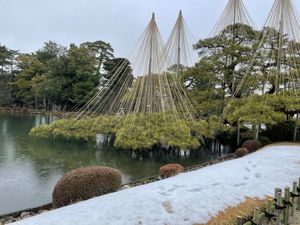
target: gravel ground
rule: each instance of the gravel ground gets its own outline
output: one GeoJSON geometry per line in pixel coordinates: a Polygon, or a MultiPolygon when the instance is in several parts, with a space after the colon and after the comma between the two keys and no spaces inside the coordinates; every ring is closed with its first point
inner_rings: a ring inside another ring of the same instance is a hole
{"type": "Polygon", "coordinates": [[[300,211],[297,211],[294,217],[291,219],[290,224],[291,225],[300,225],[300,211]]]}
{"type": "MultiPolygon", "coordinates": [[[[289,225],[300,225],[300,211],[295,211],[295,212],[294,216],[290,218],[289,223],[289,225]]],[[[277,225],[277,223],[275,222],[271,222],[273,223],[267,223],[264,225],[277,225]]]]}

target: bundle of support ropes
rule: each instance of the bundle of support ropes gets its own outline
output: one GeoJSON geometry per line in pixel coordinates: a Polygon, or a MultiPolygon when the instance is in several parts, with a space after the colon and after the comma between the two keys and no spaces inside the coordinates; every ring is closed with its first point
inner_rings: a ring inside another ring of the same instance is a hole
{"type": "MultiPolygon", "coordinates": [[[[95,89],[60,120],[48,126],[44,125],[33,130],[32,134],[43,134],[39,136],[59,136],[81,138],[91,138],[100,133],[112,134],[116,137],[115,142],[116,147],[135,149],[149,149],[155,146],[161,146],[165,148],[190,149],[200,148],[202,136],[210,136],[206,133],[211,125],[209,119],[200,117],[190,101],[184,84],[181,79],[181,74],[188,68],[194,65],[197,60],[193,48],[194,39],[186,24],[181,11],[179,15],[168,41],[164,44],[153,14],[150,22],[141,36],[136,47],[129,55],[126,60],[122,60],[111,73],[107,81],[98,85],[95,89]]],[[[274,4],[262,32],[258,32],[256,47],[253,51],[253,56],[249,67],[238,66],[247,71],[247,75],[238,80],[234,73],[231,85],[232,92],[218,119],[218,128],[224,125],[223,120],[229,111],[236,110],[240,105],[235,103],[242,96],[248,100],[242,103],[250,105],[255,98],[261,105],[261,111],[254,117],[261,116],[262,120],[258,127],[268,119],[264,114],[264,106],[271,97],[270,92],[274,95],[287,95],[299,99],[300,78],[299,74],[300,70],[300,23],[291,0],[275,0],[274,4]],[[257,55],[266,55],[267,60],[258,62],[262,65],[266,65],[266,71],[258,71],[255,66],[257,55]],[[245,88],[249,83],[249,76],[253,89],[245,88]],[[261,76],[268,76],[262,84],[261,76]],[[269,40],[274,36],[279,38],[277,40],[269,40]],[[273,42],[274,46],[269,45],[273,42]]],[[[212,32],[213,37],[235,39],[246,31],[253,23],[244,5],[242,0],[229,0],[224,12],[212,32]]],[[[300,109],[293,102],[287,110],[296,111],[297,119],[300,109]]],[[[252,122],[247,116],[238,119],[242,122],[252,122]]],[[[240,45],[249,45],[245,39],[240,45]]]]}

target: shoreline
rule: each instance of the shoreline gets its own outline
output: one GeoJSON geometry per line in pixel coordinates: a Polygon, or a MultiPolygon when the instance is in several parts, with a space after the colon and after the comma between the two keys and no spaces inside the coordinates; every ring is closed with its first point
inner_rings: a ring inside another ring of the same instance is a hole
{"type": "MultiPolygon", "coordinates": [[[[54,210],[51,203],[44,204],[46,205],[26,209],[10,213],[4,215],[0,215],[0,225],[2,221],[5,225],[6,224],[8,220],[13,220],[17,221],[30,217],[49,211],[54,210]],[[22,217],[22,212],[25,216],[26,217],[22,217]]],[[[234,154],[228,154],[228,155],[203,163],[196,165],[186,167],[182,173],[185,173],[204,168],[213,165],[234,159],[236,159],[235,158],[234,154]]],[[[163,177],[159,175],[155,175],[153,176],[147,177],[125,184],[122,185],[120,190],[131,188],[143,185],[148,184],[165,179],[168,179],[163,177]]],[[[10,221],[13,222],[15,221],[10,221]]]]}
{"type": "MultiPolygon", "coordinates": [[[[31,225],[41,223],[45,225],[59,222],[66,225],[83,224],[95,224],[99,221],[112,224],[120,222],[129,225],[139,223],[160,224],[159,221],[163,221],[169,224],[174,224],[178,223],[187,225],[194,224],[206,224],[215,216],[222,212],[225,217],[232,216],[236,218],[235,212],[231,215],[227,214],[226,209],[230,207],[235,207],[244,202],[246,198],[255,198],[262,199],[266,196],[273,196],[274,192],[274,187],[284,188],[299,178],[299,164],[297,160],[300,154],[300,145],[297,146],[292,145],[288,146],[270,146],[247,156],[229,161],[189,173],[184,173],[166,180],[162,180],[157,182],[128,189],[100,197],[95,198],[67,207],[66,207],[33,217],[16,223],[17,224],[31,225]],[[226,192],[226,198],[224,198],[224,188],[231,191],[226,192]],[[151,209],[151,217],[147,212],[151,209]],[[208,201],[210,205],[207,206],[208,201]]],[[[241,215],[238,211],[237,215],[241,215]]],[[[218,225],[222,223],[214,223],[218,225]]]]}
{"type": "MultiPolygon", "coordinates": [[[[216,164],[235,159],[234,153],[232,153],[225,156],[203,163],[196,165],[190,166],[185,168],[182,173],[185,173],[200,169],[211,166],[216,164]]],[[[130,188],[139,186],[155,182],[163,179],[167,179],[168,178],[164,178],[159,175],[155,175],[153,176],[147,177],[134,181],[122,185],[120,190],[124,189],[125,188],[130,188]]],[[[26,209],[2,215],[0,215],[0,221],[5,217],[14,216],[14,217],[19,215],[23,212],[45,210],[53,209],[52,208],[52,203],[48,203],[44,205],[26,209]]],[[[292,143],[294,142],[280,142],[276,143],[273,143],[262,147],[262,148],[258,150],[256,151],[260,151],[269,146],[300,146],[300,142],[292,143]]]]}
{"type": "MultiPolygon", "coordinates": [[[[54,210],[52,207],[52,203],[49,203],[42,206],[26,209],[18,211],[3,215],[0,215],[0,222],[7,223],[6,221],[10,219],[17,221],[30,217],[49,211],[54,210]],[[26,217],[22,217],[22,214],[26,215],[24,216],[26,217]]],[[[233,153],[232,153],[225,156],[203,163],[200,164],[187,167],[184,169],[183,173],[185,173],[208,167],[217,164],[227,161],[230,161],[236,159],[236,158],[233,153]]],[[[168,179],[163,177],[159,175],[153,175],[155,176],[148,177],[122,185],[120,190],[118,191],[122,190],[139,186],[148,184],[165,179],[168,179]]],[[[300,146],[299,142],[295,143],[291,142],[280,142],[276,143],[273,143],[269,145],[264,146],[260,149],[256,151],[260,151],[267,147],[272,146],[300,146]]]]}
{"type": "Polygon", "coordinates": [[[64,111],[53,111],[45,110],[33,109],[27,108],[15,107],[0,107],[0,113],[11,113],[15,114],[32,115],[41,115],[58,116],[58,117],[67,114],[72,112],[64,111]]]}

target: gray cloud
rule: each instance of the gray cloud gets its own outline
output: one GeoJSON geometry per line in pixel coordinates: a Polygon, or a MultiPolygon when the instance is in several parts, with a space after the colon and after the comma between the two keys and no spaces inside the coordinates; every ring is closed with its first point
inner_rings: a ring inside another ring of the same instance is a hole
{"type": "MultiPolygon", "coordinates": [[[[77,44],[87,41],[102,40],[110,42],[115,50],[118,56],[126,57],[128,52],[133,48],[135,43],[149,21],[151,17],[151,13],[155,11],[158,24],[164,39],[166,39],[174,24],[179,10],[182,9],[186,20],[196,39],[207,37],[218,19],[228,0],[0,0],[0,42],[6,45],[10,48],[17,49],[23,52],[31,52],[40,48],[47,40],[52,40],[66,46],[73,42],[77,44]]],[[[273,0],[244,0],[246,6],[257,27],[262,26],[272,5],[273,0]]],[[[300,9],[300,1],[296,1],[295,6],[300,9]]]]}

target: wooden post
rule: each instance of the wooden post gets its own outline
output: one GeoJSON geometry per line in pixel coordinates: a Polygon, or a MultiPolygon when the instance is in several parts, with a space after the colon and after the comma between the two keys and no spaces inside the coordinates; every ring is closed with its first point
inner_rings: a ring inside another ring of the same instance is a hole
{"type": "Polygon", "coordinates": [[[235,224],[239,225],[243,225],[243,218],[241,216],[237,216],[237,223],[235,224]]]}
{"type": "Polygon", "coordinates": [[[274,213],[273,204],[274,200],[273,199],[269,199],[268,202],[266,212],[271,215],[272,214],[274,213]]]}
{"type": "Polygon", "coordinates": [[[254,211],[253,222],[258,225],[260,222],[260,208],[258,207],[256,207],[254,211]]]}
{"type": "MultiPolygon", "coordinates": [[[[282,207],[283,206],[282,201],[282,194],[281,192],[277,192],[276,195],[276,204],[278,207],[282,207]]],[[[281,216],[282,214],[280,209],[276,209],[275,211],[276,219],[277,217],[276,222],[276,224],[279,225],[281,224],[281,216]]]]}
{"type": "Polygon", "coordinates": [[[290,201],[290,188],[288,187],[285,188],[284,197],[284,203],[286,204],[284,204],[286,208],[284,209],[283,214],[283,223],[284,225],[288,225],[289,219],[289,213],[290,205],[288,204],[290,201]]]}
{"type": "MultiPolygon", "coordinates": [[[[292,217],[294,216],[295,206],[295,197],[292,197],[291,199],[291,203],[293,204],[290,211],[290,216],[292,217]]],[[[293,196],[297,195],[297,182],[293,182],[293,184],[292,193],[291,193],[293,196]]]]}
{"type": "MultiPolygon", "coordinates": [[[[297,210],[300,210],[300,197],[298,197],[297,206],[297,210]]],[[[298,188],[297,192],[298,190],[298,195],[300,195],[300,177],[299,179],[298,188]]]]}
{"type": "Polygon", "coordinates": [[[276,202],[277,200],[278,194],[279,192],[282,193],[282,189],[278,188],[275,188],[275,192],[274,197],[276,202]]]}
{"type": "Polygon", "coordinates": [[[295,123],[294,130],[294,134],[293,141],[296,142],[297,138],[297,132],[298,128],[297,121],[299,117],[299,115],[297,112],[295,123]]]}

